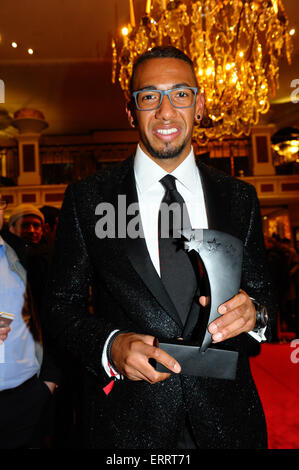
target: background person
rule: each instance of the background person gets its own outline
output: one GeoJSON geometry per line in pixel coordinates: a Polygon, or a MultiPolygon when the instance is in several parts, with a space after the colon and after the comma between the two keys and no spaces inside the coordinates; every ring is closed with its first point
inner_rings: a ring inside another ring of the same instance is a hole
{"type": "Polygon", "coordinates": [[[26,242],[30,244],[39,244],[43,235],[44,216],[34,205],[28,204],[21,204],[14,209],[11,213],[8,224],[10,232],[21,238],[26,242]]]}
{"type": "Polygon", "coordinates": [[[52,206],[45,205],[39,209],[44,216],[43,235],[43,236],[47,244],[50,251],[52,251],[55,239],[58,221],[59,215],[60,210],[56,207],[52,206]]]}
{"type": "MultiPolygon", "coordinates": [[[[15,251],[3,238],[0,233],[0,311],[14,314],[14,318],[9,328],[4,331],[0,327],[0,332],[2,343],[0,347],[0,405],[1,409],[0,432],[0,449],[39,448],[42,444],[42,419],[43,413],[56,386],[57,377],[53,368],[48,368],[46,354],[42,370],[41,365],[44,352],[42,346],[41,326],[28,290],[26,272],[15,251]]],[[[5,204],[0,193],[0,232],[3,226],[5,204]]]]}

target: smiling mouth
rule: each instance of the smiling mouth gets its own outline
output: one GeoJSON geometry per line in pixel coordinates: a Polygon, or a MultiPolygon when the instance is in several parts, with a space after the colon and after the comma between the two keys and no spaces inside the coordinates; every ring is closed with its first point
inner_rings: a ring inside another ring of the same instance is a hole
{"type": "Polygon", "coordinates": [[[156,132],[161,135],[170,135],[178,132],[178,129],[176,128],[171,128],[169,129],[157,129],[157,131],[156,132]]]}

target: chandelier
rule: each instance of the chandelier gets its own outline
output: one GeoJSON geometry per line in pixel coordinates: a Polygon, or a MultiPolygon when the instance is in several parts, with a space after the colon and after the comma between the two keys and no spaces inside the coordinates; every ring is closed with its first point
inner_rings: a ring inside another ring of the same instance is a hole
{"type": "Polygon", "coordinates": [[[286,127],[276,132],[271,138],[272,143],[272,147],[274,151],[274,165],[279,166],[284,164],[295,163],[293,162],[299,163],[299,129],[292,127],[286,127]]]}
{"type": "Polygon", "coordinates": [[[215,138],[220,139],[227,135],[240,136],[244,134],[249,135],[251,127],[258,123],[260,114],[266,113],[270,106],[270,99],[274,96],[278,86],[279,70],[278,61],[285,54],[289,65],[291,61],[292,45],[288,27],[288,19],[281,0],[146,0],[145,12],[136,25],[133,0],[129,0],[130,4],[130,23],[123,28],[121,36],[112,41],[112,82],[115,83],[117,74],[120,85],[127,99],[129,98],[129,84],[133,63],[136,57],[149,49],[159,45],[172,45],[182,50],[192,59],[200,90],[205,96],[205,114],[200,124],[195,126],[194,137],[202,140],[215,138]]]}

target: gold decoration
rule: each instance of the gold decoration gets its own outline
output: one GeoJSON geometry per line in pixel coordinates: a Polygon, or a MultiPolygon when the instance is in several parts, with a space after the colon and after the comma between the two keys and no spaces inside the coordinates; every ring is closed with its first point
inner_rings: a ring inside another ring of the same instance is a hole
{"type": "Polygon", "coordinates": [[[287,127],[281,129],[274,134],[271,138],[272,143],[272,147],[274,151],[274,165],[279,166],[284,164],[295,163],[299,163],[299,129],[294,127],[287,127]]]}
{"type": "MultiPolygon", "coordinates": [[[[288,19],[281,0],[184,0],[152,1],[146,0],[146,12],[136,27],[131,23],[123,30],[122,37],[112,42],[113,58],[113,68],[112,77],[115,84],[117,72],[119,82],[127,99],[133,62],[138,55],[157,45],[172,45],[184,51],[193,60],[200,90],[205,95],[206,107],[204,118],[200,125],[195,127],[195,137],[202,139],[221,138],[226,135],[239,136],[243,134],[249,135],[251,126],[258,124],[260,113],[265,113],[269,110],[270,98],[274,96],[278,87],[279,69],[278,62],[284,53],[290,65],[292,48],[288,19]]],[[[130,8],[131,12],[134,4],[131,0],[130,8]]]]}

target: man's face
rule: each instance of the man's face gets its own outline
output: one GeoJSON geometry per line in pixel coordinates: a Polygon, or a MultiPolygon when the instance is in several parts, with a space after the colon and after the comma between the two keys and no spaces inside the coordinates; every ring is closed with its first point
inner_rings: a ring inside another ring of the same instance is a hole
{"type": "MultiPolygon", "coordinates": [[[[203,108],[203,97],[198,95],[194,106],[187,108],[176,108],[172,106],[167,96],[164,96],[160,106],[157,110],[145,111],[135,110],[139,133],[140,141],[139,143],[143,151],[150,157],[158,162],[162,159],[176,159],[177,164],[181,163],[190,152],[194,120],[197,113],[202,116],[203,108]]],[[[182,60],[171,58],[156,58],[145,61],[137,67],[134,79],[134,91],[150,87],[162,90],[167,90],[181,86],[187,86],[196,87],[195,79],[190,65],[182,60]]],[[[132,124],[134,117],[132,111],[127,110],[129,120],[132,124]]]]}
{"type": "Polygon", "coordinates": [[[16,235],[28,242],[36,244],[40,242],[43,234],[43,229],[41,220],[37,217],[33,215],[27,215],[18,219],[10,230],[16,235]]]}
{"type": "Polygon", "coordinates": [[[55,239],[57,227],[58,225],[58,217],[56,217],[54,226],[52,228],[51,225],[49,223],[45,223],[43,228],[44,228],[43,232],[45,237],[50,244],[53,244],[55,239]]]}

